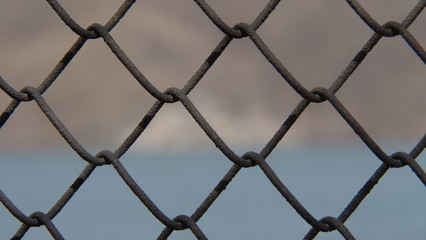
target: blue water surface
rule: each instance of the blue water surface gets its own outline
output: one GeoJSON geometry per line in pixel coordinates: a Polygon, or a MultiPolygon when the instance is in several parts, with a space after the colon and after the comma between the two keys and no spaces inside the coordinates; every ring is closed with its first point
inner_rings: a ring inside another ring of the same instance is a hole
{"type": "MultiPolygon", "coordinates": [[[[318,219],[327,216],[337,217],[381,163],[366,147],[352,147],[348,145],[328,145],[274,151],[267,160],[281,180],[313,216],[318,219]]],[[[198,223],[200,227],[209,239],[303,239],[310,227],[280,194],[258,167],[241,170],[198,223]]],[[[156,239],[164,227],[146,208],[124,183],[112,166],[103,166],[97,168],[61,212],[52,221],[66,239],[101,239],[105,240],[126,239],[156,239]]],[[[184,214],[190,216],[219,182],[232,165],[219,151],[195,152],[188,151],[184,153],[154,153],[132,152],[124,155],[121,161],[140,186],[164,213],[171,218],[184,214]]],[[[345,224],[357,239],[423,239],[426,234],[426,188],[408,167],[398,169],[390,169],[345,224]]],[[[37,211],[47,212],[74,181],[87,164],[72,151],[38,152],[12,153],[3,152],[0,156],[0,189],[27,215],[37,211]]],[[[10,239],[20,226],[20,222],[13,217],[4,206],[0,204],[0,239],[10,239]]],[[[30,228],[24,239],[37,240],[52,239],[45,227],[30,228]]],[[[196,239],[189,230],[173,233],[169,239],[196,239]]],[[[316,239],[344,239],[336,232],[319,234],[316,239]]],[[[388,153],[411,150],[388,146],[388,153]]],[[[425,157],[421,155],[417,160],[425,170],[425,157]]]]}

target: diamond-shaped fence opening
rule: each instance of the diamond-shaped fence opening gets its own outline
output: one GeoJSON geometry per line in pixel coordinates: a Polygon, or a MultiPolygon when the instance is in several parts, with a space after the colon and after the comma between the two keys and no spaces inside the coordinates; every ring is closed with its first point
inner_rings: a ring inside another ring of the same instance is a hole
{"type": "MultiPolygon", "coordinates": [[[[43,239],[50,235],[54,239],[111,239],[126,238],[189,239],[252,239],[267,238],[340,239],[401,238],[418,239],[426,234],[421,224],[425,214],[425,178],[423,150],[426,146],[424,110],[421,91],[426,59],[422,13],[426,5],[425,0],[396,3],[367,4],[353,0],[336,4],[332,1],[290,1],[288,5],[276,0],[252,5],[240,2],[195,0],[184,7],[174,2],[147,1],[139,3],[127,0],[113,13],[116,6],[92,2],[80,11],[83,1],[67,2],[46,0],[49,16],[37,15],[38,11],[21,11],[29,25],[6,23],[2,19],[13,19],[13,12],[2,11],[0,29],[5,35],[0,41],[2,51],[0,71],[1,105],[5,108],[0,117],[2,151],[0,200],[3,206],[0,212],[0,238],[43,239]],[[48,34],[42,24],[53,15],[67,32],[68,47],[60,60],[44,63],[54,54],[46,52],[52,46],[56,50],[65,42],[58,32],[48,34]],[[379,136],[393,136],[393,145],[400,133],[409,132],[411,145],[407,147],[399,145],[385,146],[379,136]],[[46,160],[41,145],[65,148],[46,160]],[[100,46],[111,53],[87,55],[92,47],[100,46]],[[39,206],[36,201],[44,197],[49,199],[41,209],[29,209],[27,205],[39,206]],[[343,124],[351,133],[351,139],[341,140],[349,133],[335,133],[343,124]],[[209,149],[216,147],[213,155],[203,150],[206,141],[209,149]],[[22,196],[12,190],[20,187],[27,188],[22,196]],[[137,11],[145,12],[150,20],[139,18],[137,11]],[[67,169],[55,165],[79,163],[67,169]],[[414,95],[404,99],[398,90],[414,95]],[[90,141],[104,151],[94,152],[90,141]],[[49,65],[51,73],[38,77],[49,65]],[[170,149],[187,152],[170,154],[170,149]],[[15,154],[30,148],[27,154],[15,154]],[[156,17],[165,8],[165,15],[156,17]],[[22,28],[25,33],[13,34],[22,28]],[[22,41],[22,36],[29,36],[27,41],[22,41]],[[133,38],[127,42],[126,33],[133,38]],[[65,179],[69,187],[62,186],[65,179]]],[[[7,9],[24,8],[20,4],[9,1],[7,9]]]]}

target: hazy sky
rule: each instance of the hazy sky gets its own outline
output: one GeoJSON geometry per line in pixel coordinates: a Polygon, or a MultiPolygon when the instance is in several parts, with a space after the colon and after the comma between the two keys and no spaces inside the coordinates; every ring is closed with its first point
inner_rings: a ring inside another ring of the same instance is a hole
{"type": "MultiPolygon", "coordinates": [[[[211,125],[225,141],[233,146],[250,145],[261,147],[268,141],[301,99],[272,67],[248,39],[235,39],[230,45],[189,97],[211,125]]],[[[89,40],[52,86],[43,96],[73,135],[85,146],[116,148],[143,117],[155,100],[137,82],[118,61],[101,39],[89,40]]],[[[372,35],[373,31],[365,25],[345,1],[327,0],[292,0],[281,2],[265,23],[257,30],[260,36],[291,73],[309,90],[317,86],[329,87],[372,35]]],[[[224,34],[215,27],[193,1],[137,1],[124,18],[110,34],[146,77],[161,91],[171,87],[182,87],[191,77],[222,38],[224,34]]],[[[394,38],[383,38],[337,94],[345,106],[375,139],[420,139],[425,133],[426,71],[424,64],[399,36],[394,38]]],[[[67,27],[45,1],[23,1],[3,0],[0,4],[0,75],[16,90],[28,85],[37,86],[45,78],[78,37],[67,27]]],[[[183,107],[178,103],[163,108],[138,142],[138,147],[149,149],[178,149],[182,147],[213,145],[183,107]]],[[[33,101],[21,105],[0,132],[0,146],[14,147],[19,146],[31,147],[64,145],[64,142],[33,101]]],[[[341,141],[358,141],[350,128],[327,102],[317,105],[311,104],[285,138],[285,144],[297,144],[312,140],[341,141]]],[[[59,2],[83,28],[95,22],[105,23],[120,5],[120,1],[102,1],[64,0],[59,2]]],[[[251,22],[268,1],[217,0],[208,2],[230,27],[239,22],[251,22]]],[[[412,0],[366,0],[360,2],[381,25],[390,20],[401,22],[417,2],[412,0]]],[[[426,46],[426,14],[422,13],[409,29],[421,45],[426,46]]],[[[10,97],[0,92],[0,107],[4,109],[10,102],[10,97]]]]}

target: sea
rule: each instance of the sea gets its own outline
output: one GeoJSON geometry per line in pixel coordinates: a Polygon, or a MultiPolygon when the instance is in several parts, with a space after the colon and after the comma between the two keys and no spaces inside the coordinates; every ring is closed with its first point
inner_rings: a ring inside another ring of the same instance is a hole
{"type": "MultiPolygon", "coordinates": [[[[364,146],[345,144],[315,145],[286,149],[277,149],[267,158],[267,162],[289,190],[315,218],[320,219],[327,216],[337,217],[380,165],[381,161],[364,146]]],[[[209,239],[244,239],[248,240],[267,239],[302,239],[311,228],[278,192],[259,167],[243,168],[198,222],[199,227],[209,239]]],[[[126,185],[111,165],[96,168],[89,178],[55,218],[53,222],[65,239],[100,239],[104,240],[133,239],[156,239],[164,227],[147,209],[126,185]]],[[[233,164],[218,151],[204,151],[195,150],[182,152],[153,152],[133,151],[125,154],[120,160],[138,184],[154,203],[171,219],[179,215],[191,215],[219,182],[233,164]]],[[[390,169],[347,221],[345,225],[356,239],[385,239],[389,240],[426,239],[426,194],[425,187],[408,166],[396,169],[390,169]]],[[[74,181],[87,164],[75,152],[68,150],[54,150],[21,152],[4,150],[0,155],[0,188],[26,216],[34,212],[47,212],[74,181]]],[[[12,216],[4,206],[0,204],[0,239],[10,239],[22,224],[12,216]]],[[[53,239],[45,227],[33,227],[27,233],[23,239],[34,240],[53,239]]],[[[176,240],[196,239],[189,230],[173,232],[169,238],[176,240]]],[[[389,144],[383,149],[389,154],[398,151],[409,151],[412,147],[402,144],[389,144]]],[[[319,234],[316,239],[323,240],[343,239],[338,231],[319,234]]],[[[426,170],[426,157],[423,153],[416,160],[426,170]]]]}

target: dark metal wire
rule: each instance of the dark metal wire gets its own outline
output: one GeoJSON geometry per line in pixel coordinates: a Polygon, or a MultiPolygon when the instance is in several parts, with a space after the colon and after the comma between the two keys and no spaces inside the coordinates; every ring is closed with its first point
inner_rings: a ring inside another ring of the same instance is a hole
{"type": "Polygon", "coordinates": [[[111,165],[127,185],[152,214],[156,218],[166,227],[157,239],[167,239],[172,232],[178,230],[190,229],[197,239],[207,239],[197,223],[242,168],[259,167],[281,195],[312,228],[303,239],[314,239],[319,232],[328,232],[337,230],[345,239],[356,239],[344,224],[390,168],[399,168],[408,166],[423,184],[426,185],[426,173],[416,161],[426,146],[426,133],[419,141],[410,153],[398,152],[388,155],[380,147],[368,134],[335,95],[370,52],[379,42],[382,37],[394,37],[401,36],[421,61],[426,62],[426,55],[425,51],[408,29],[426,6],[426,0],[420,0],[401,23],[390,21],[381,25],[355,0],[347,0],[348,4],[355,12],[373,31],[372,36],[329,88],[319,87],[308,90],[290,73],[263,41],[256,31],[264,22],[280,2],[279,0],[271,0],[251,23],[240,23],[232,27],[225,23],[205,0],[193,0],[206,15],[225,35],[204,62],[182,89],[172,87],[164,92],[159,91],[140,71],[126,54],[114,40],[110,32],[130,9],[135,1],[126,0],[105,25],[95,23],[86,28],[81,27],[56,0],[46,0],[64,23],[78,35],[78,39],[42,83],[38,87],[28,86],[20,90],[13,89],[0,75],[0,88],[13,100],[0,116],[0,128],[4,125],[22,102],[35,101],[48,119],[75,152],[84,160],[88,162],[87,166],[51,209],[47,213],[37,212],[27,216],[0,190],[0,200],[4,207],[23,224],[12,239],[22,239],[27,231],[32,227],[44,226],[54,239],[64,239],[52,221],[98,166],[111,165]],[[298,200],[284,184],[267,162],[267,158],[301,115],[310,103],[324,103],[329,102],[365,144],[376,156],[383,163],[353,198],[337,218],[328,216],[317,220],[298,200]],[[260,152],[248,152],[240,157],[227,145],[204,118],[187,95],[194,89],[205,74],[221,55],[232,40],[246,37],[250,39],[263,55],[282,77],[303,99],[288,117],[270,140],[260,152]],[[87,41],[101,37],[115,55],[145,90],[158,100],[119,148],[113,152],[106,150],[94,155],[90,154],[74,137],[49,106],[42,95],[58,77],[87,41]],[[161,211],[136,182],[119,160],[140,136],[165,103],[179,103],[183,105],[207,136],[226,157],[234,164],[191,216],[181,215],[171,219],[161,211]]]}

